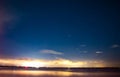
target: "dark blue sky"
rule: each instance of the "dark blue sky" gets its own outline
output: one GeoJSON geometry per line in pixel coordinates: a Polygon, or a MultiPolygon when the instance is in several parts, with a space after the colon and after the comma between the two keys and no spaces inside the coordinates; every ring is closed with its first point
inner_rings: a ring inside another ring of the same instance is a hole
{"type": "Polygon", "coordinates": [[[8,23],[4,23],[6,32],[6,34],[2,35],[1,38],[1,49],[1,53],[2,55],[18,57],[25,57],[38,58],[53,59],[57,57],[61,57],[71,59],[78,60],[80,59],[85,60],[98,59],[108,61],[119,61],[120,57],[119,58],[120,52],[120,16],[120,12],[119,7],[120,9],[120,4],[119,0],[88,0],[48,0],[43,1],[39,0],[10,0],[5,0],[3,5],[0,6],[4,8],[3,9],[7,11],[7,14],[13,17],[13,20],[8,23]],[[64,55],[56,54],[45,54],[41,53],[41,50],[49,50],[62,53],[64,55]]]}

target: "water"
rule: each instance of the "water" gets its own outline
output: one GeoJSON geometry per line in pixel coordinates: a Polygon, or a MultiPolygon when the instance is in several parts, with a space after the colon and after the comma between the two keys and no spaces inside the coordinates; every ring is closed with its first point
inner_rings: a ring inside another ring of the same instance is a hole
{"type": "Polygon", "coordinates": [[[107,73],[109,72],[105,73],[99,72],[100,73],[95,73],[81,72],[72,72],[58,71],[39,71],[25,70],[13,70],[15,71],[11,70],[0,70],[0,77],[120,77],[120,74],[118,73],[107,73]]]}

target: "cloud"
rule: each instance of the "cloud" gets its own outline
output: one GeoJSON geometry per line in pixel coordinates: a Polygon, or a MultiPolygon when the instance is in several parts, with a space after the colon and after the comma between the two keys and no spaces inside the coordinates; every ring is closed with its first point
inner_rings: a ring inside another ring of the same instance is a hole
{"type": "Polygon", "coordinates": [[[104,52],[100,51],[96,51],[96,54],[102,54],[104,52]]]}
{"type": "Polygon", "coordinates": [[[45,54],[49,54],[58,55],[62,55],[64,53],[52,50],[50,50],[44,49],[46,50],[41,50],[40,52],[45,54]]]}
{"type": "Polygon", "coordinates": [[[110,47],[112,48],[119,48],[120,46],[120,45],[116,44],[115,44],[110,47]]]}

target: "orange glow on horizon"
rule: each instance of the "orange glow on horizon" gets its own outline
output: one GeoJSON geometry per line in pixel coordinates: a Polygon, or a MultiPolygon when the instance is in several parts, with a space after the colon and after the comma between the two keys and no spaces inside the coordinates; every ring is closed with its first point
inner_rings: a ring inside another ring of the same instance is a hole
{"type": "Polygon", "coordinates": [[[105,62],[101,61],[74,61],[66,59],[60,59],[62,58],[54,60],[48,60],[50,61],[46,60],[31,59],[0,59],[0,63],[1,65],[14,66],[19,66],[34,67],[38,68],[41,67],[105,67],[106,66],[105,62]]]}
{"type": "Polygon", "coordinates": [[[44,67],[44,63],[37,61],[31,61],[27,62],[24,62],[20,65],[22,66],[29,67],[36,67],[34,68],[44,67]]]}

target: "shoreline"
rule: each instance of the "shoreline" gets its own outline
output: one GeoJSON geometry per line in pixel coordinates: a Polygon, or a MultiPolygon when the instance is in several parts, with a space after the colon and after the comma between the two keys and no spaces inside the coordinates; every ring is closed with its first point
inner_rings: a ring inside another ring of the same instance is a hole
{"type": "Polygon", "coordinates": [[[120,72],[120,67],[110,67],[98,68],[93,67],[95,68],[84,68],[78,67],[74,68],[60,67],[42,67],[38,68],[30,67],[24,67],[10,66],[0,66],[0,70],[30,70],[43,71],[61,71],[74,72],[120,72]]]}

